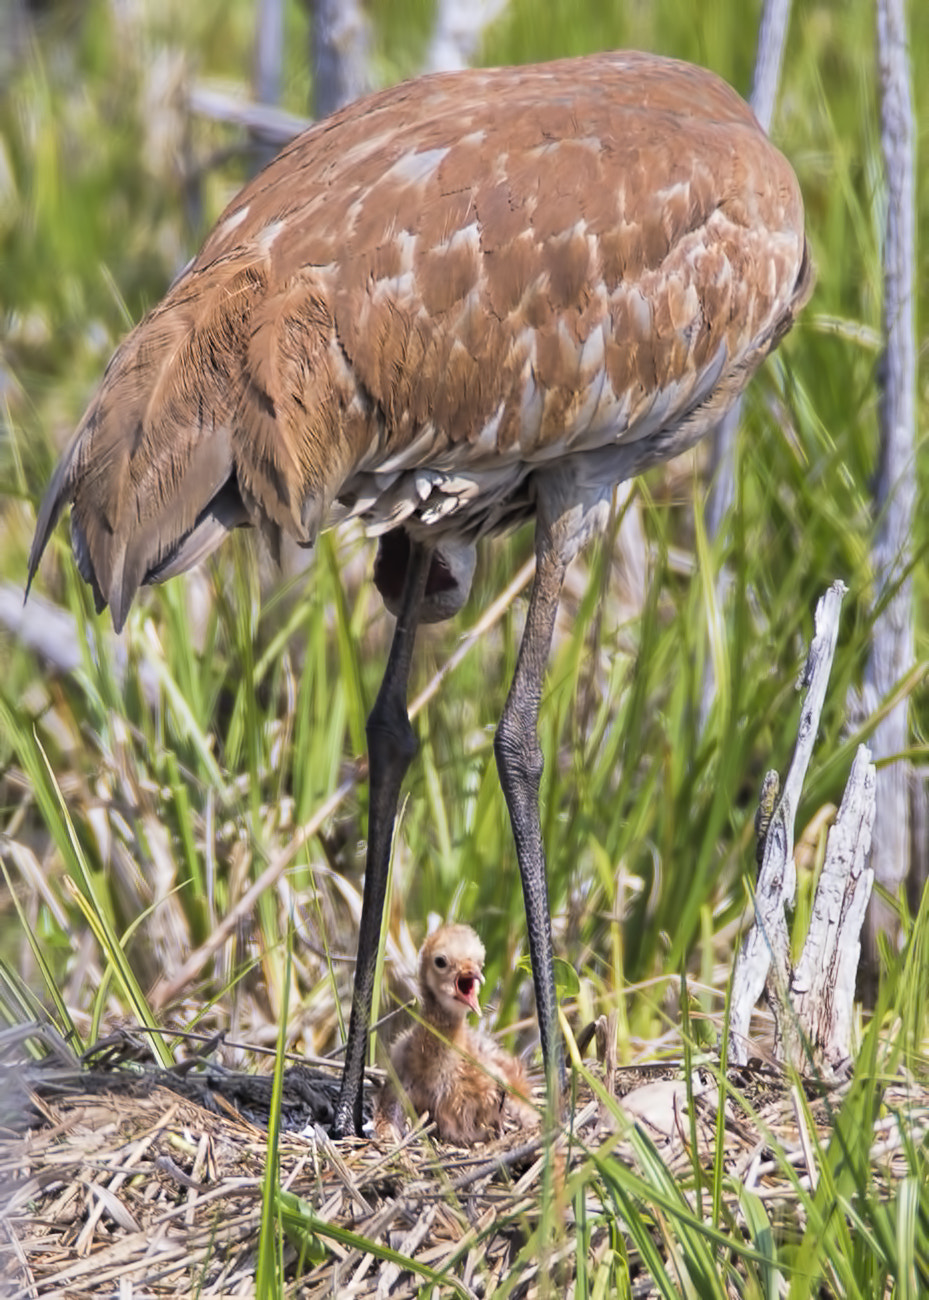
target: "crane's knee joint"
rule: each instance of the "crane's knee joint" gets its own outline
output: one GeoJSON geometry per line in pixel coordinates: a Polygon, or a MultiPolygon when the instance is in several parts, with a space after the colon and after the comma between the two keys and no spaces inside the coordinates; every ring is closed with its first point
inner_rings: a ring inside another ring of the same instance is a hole
{"type": "Polygon", "coordinates": [[[506,785],[508,780],[517,781],[538,788],[541,781],[544,764],[544,758],[536,737],[525,738],[519,730],[506,726],[502,721],[495,734],[494,745],[495,756],[502,783],[506,785]]]}
{"type": "Polygon", "coordinates": [[[418,740],[408,720],[404,719],[405,725],[373,718],[368,719],[366,728],[369,762],[370,768],[387,767],[400,767],[404,772],[418,752],[418,740]]]}
{"type": "Polygon", "coordinates": [[[381,763],[388,765],[402,764],[404,771],[418,752],[418,741],[404,706],[399,708],[394,701],[378,698],[366,722],[366,732],[369,760],[373,767],[381,763]]]}

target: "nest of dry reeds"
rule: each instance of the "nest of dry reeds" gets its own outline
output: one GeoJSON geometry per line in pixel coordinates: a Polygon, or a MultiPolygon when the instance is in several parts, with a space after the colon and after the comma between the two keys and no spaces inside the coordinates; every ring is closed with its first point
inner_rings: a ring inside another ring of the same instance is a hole
{"type": "MultiPolygon", "coordinates": [[[[723,1076],[711,1061],[686,1073],[676,1064],[581,1072],[566,1109],[566,1120],[551,1136],[516,1133],[467,1151],[437,1143],[428,1126],[418,1126],[397,1141],[331,1141],[322,1125],[335,1092],[334,1078],[299,1065],[284,1075],[280,1134],[269,1153],[270,1078],[221,1069],[201,1060],[181,1073],[126,1060],[112,1048],[81,1069],[52,1052],[39,1062],[8,1064],[0,1148],[0,1294],[7,1296],[226,1296],[255,1294],[268,1161],[276,1159],[281,1259],[295,1295],[407,1296],[433,1282],[438,1294],[491,1295],[506,1277],[515,1296],[572,1292],[579,1268],[590,1270],[615,1245],[616,1199],[645,1183],[659,1191],[664,1176],[698,1212],[700,1175],[709,1187],[719,1150],[725,1177],[724,1217],[737,1232],[747,1193],[760,1201],[770,1216],[803,1227],[803,1192],[814,1191],[842,1099],[842,1086],[806,1085],[759,1061],[723,1076]]],[[[904,1148],[921,1140],[929,1127],[929,1093],[901,1076],[888,1083],[871,1145],[871,1179],[886,1188],[905,1173],[904,1148]]],[[[653,1294],[654,1280],[632,1232],[623,1245],[637,1295],[653,1294]]],[[[656,1251],[665,1249],[658,1215],[651,1231],[656,1251]]]]}

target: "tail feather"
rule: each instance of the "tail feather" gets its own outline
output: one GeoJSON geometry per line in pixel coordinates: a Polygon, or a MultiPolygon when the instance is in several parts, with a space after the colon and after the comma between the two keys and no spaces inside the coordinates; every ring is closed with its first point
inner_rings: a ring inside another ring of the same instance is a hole
{"type": "MultiPolygon", "coordinates": [[[[27,598],[42,557],[55,527],[65,506],[71,498],[72,486],[72,468],[81,434],[79,430],[57,465],[43,498],[37,515],[36,528],[29,554],[26,593],[27,598]]],[[[87,578],[84,568],[80,568],[82,576],[87,578]]],[[[87,567],[87,554],[84,550],[84,562],[87,567]]],[[[78,554],[79,567],[82,555],[78,554]]]]}
{"type": "Polygon", "coordinates": [[[226,267],[201,294],[183,280],[127,338],[112,360],[98,392],[54,474],[41,505],[29,561],[27,593],[59,516],[69,502],[72,508],[72,539],[80,572],[93,589],[98,610],[109,605],[115,627],[121,630],[138,587],[188,568],[212,551],[232,528],[251,520],[238,488],[231,428],[243,383],[241,360],[248,335],[250,310],[264,283],[256,272],[226,267]]]}

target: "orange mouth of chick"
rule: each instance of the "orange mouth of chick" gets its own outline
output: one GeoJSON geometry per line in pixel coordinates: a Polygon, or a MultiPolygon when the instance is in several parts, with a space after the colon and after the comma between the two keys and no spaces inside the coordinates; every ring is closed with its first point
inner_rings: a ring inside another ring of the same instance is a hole
{"type": "Polygon", "coordinates": [[[480,1015],[480,1007],[478,994],[482,980],[479,975],[468,973],[458,976],[455,987],[457,998],[465,1004],[476,1013],[480,1015]]]}

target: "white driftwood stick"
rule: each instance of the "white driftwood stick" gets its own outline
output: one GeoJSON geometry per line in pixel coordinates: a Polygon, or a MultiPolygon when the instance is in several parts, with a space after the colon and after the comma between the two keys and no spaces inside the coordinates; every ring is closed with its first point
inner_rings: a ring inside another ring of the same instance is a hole
{"type": "Polygon", "coordinates": [[[368,21],[363,4],[358,0],[311,0],[311,50],[314,79],[313,96],[316,115],[321,119],[362,95],[371,88],[369,51],[370,41],[368,21]]]}
{"type": "Polygon", "coordinates": [[[457,71],[469,67],[479,49],[485,30],[503,14],[509,0],[438,0],[433,31],[425,63],[425,72],[457,71]]]}
{"type": "Polygon", "coordinates": [[[791,9],[791,0],[765,0],[762,16],[750,100],[750,104],[765,132],[770,134],[778,91],[791,9]]]}
{"type": "Polygon", "coordinates": [[[861,745],[858,749],[836,821],[829,832],[825,860],[815,896],[809,931],[790,984],[790,1004],[777,1010],[776,1041],[784,1044],[786,1058],[799,1069],[808,1064],[810,1052],[817,1065],[837,1069],[850,1058],[853,1007],[863,925],[874,873],[867,865],[875,812],[875,770],[868,747],[861,745]]]}
{"type": "MultiPolygon", "coordinates": [[[[764,0],[750,100],[751,106],[766,133],[770,133],[776,103],[791,8],[791,0],[764,0]]],[[[742,401],[741,397],[726,414],[709,437],[710,456],[709,487],[705,515],[707,534],[711,541],[719,535],[726,515],[735,499],[737,433],[741,422],[742,401]]],[[[713,661],[711,656],[704,671],[700,709],[701,730],[705,727],[717,690],[713,661]]],[[[722,608],[727,584],[727,576],[724,569],[717,577],[717,601],[722,608]]]]}
{"type": "Polygon", "coordinates": [[[285,44],[284,23],[284,0],[257,0],[255,16],[253,59],[253,90],[257,102],[267,104],[278,104],[281,93],[285,44]]]}
{"type": "Polygon", "coordinates": [[[255,103],[224,91],[202,84],[194,84],[189,91],[188,102],[192,112],[216,121],[245,128],[256,139],[281,147],[288,143],[312,124],[312,120],[294,115],[274,106],[255,103]]]}
{"type": "Polygon", "coordinates": [[[737,1065],[748,1061],[748,1036],[752,1012],[765,986],[773,963],[773,985],[786,998],[790,975],[786,909],[793,906],[796,889],[796,873],[793,857],[795,816],[818,729],[837,639],[841,602],[847,588],[837,580],[818,601],[814,621],[815,632],[800,684],[808,689],[802,706],[796,746],[787,779],[768,826],[755,901],[755,920],[739,953],[733,982],[729,1037],[729,1060],[737,1065]]]}
{"type": "MultiPolygon", "coordinates": [[[[80,641],[85,640],[91,659],[97,659],[97,646],[89,627],[81,630],[69,612],[51,603],[33,591],[25,605],[21,588],[3,582],[0,586],[0,626],[14,636],[18,643],[34,651],[55,674],[68,675],[80,672],[86,660],[80,641]]],[[[109,630],[102,632],[100,645],[118,683],[122,684],[127,676],[128,659],[125,645],[109,630]]],[[[158,675],[144,658],[137,666],[138,680],[143,695],[150,707],[157,708],[161,695],[158,675]]]]}
{"type": "MultiPolygon", "coordinates": [[[[284,0],[257,0],[255,7],[252,82],[253,97],[259,104],[278,105],[281,95],[285,43],[284,26],[284,0]]],[[[265,140],[259,142],[252,159],[252,167],[256,171],[270,162],[279,146],[265,140]]]]}
{"type": "MultiPolygon", "coordinates": [[[[881,107],[881,137],[886,173],[886,230],[883,251],[884,292],[883,321],[885,342],[879,407],[880,449],[875,498],[877,525],[873,548],[873,562],[878,600],[888,592],[892,594],[874,624],[871,653],[863,676],[866,707],[876,709],[910,668],[914,660],[912,585],[908,570],[916,502],[917,361],[915,327],[917,266],[915,200],[916,126],[913,103],[905,0],[879,0],[877,5],[878,61],[881,107]]],[[[900,760],[882,766],[878,775],[879,800],[874,828],[872,861],[878,883],[894,896],[906,878],[909,864],[908,791],[907,763],[900,760]]],[[[904,697],[878,722],[871,741],[878,760],[898,755],[907,748],[909,733],[909,701],[904,697]]],[[[898,926],[895,910],[876,895],[869,917],[867,974],[873,983],[878,969],[877,937],[881,932],[895,934],[898,926]]]]}

